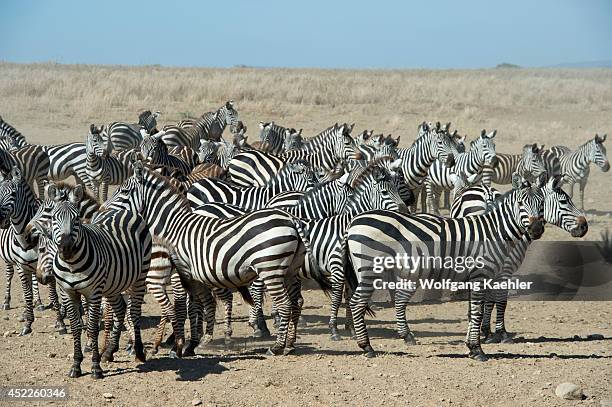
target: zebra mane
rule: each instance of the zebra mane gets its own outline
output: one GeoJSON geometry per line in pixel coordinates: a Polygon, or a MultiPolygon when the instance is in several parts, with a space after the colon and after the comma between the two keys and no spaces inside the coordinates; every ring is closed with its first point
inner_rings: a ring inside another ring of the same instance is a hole
{"type": "Polygon", "coordinates": [[[334,130],[336,130],[341,127],[337,124],[337,123],[325,129],[315,136],[309,139],[308,142],[309,143],[315,144],[331,134],[334,130]]]}
{"type": "Polygon", "coordinates": [[[334,182],[342,176],[339,175],[334,178],[328,182],[316,184],[313,188],[305,192],[297,201],[296,206],[304,205],[314,200],[316,200],[319,194],[323,193],[326,189],[330,187],[330,184],[334,182]]]}
{"type": "Polygon", "coordinates": [[[279,170],[275,177],[273,177],[266,182],[263,186],[268,186],[276,183],[284,174],[292,172],[292,165],[304,165],[307,171],[312,171],[311,165],[308,161],[299,159],[293,162],[288,163],[279,170]]]}

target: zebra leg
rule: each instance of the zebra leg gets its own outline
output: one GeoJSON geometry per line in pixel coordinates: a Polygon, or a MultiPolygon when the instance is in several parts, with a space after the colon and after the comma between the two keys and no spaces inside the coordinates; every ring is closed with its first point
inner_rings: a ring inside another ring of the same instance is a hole
{"type": "Polygon", "coordinates": [[[102,194],[102,201],[105,202],[108,198],[108,193],[109,185],[106,181],[101,184],[102,191],[101,196],[102,194]]]}
{"type": "Polygon", "coordinates": [[[410,329],[406,319],[406,308],[410,299],[414,293],[414,290],[407,290],[397,289],[395,292],[395,306],[397,327],[399,338],[403,339],[406,345],[417,345],[414,334],[410,329]]]}
{"type": "MultiPolygon", "coordinates": [[[[203,329],[203,321],[205,306],[205,302],[214,302],[215,301],[209,288],[200,282],[196,281],[191,281],[189,286],[190,290],[188,305],[188,309],[190,321],[191,338],[183,353],[186,356],[195,356],[195,350],[199,345],[202,337],[203,329]]],[[[213,324],[214,322],[214,310],[213,312],[213,324]]]]}
{"type": "Polygon", "coordinates": [[[111,332],[113,325],[113,314],[112,307],[106,298],[102,298],[102,316],[104,328],[101,350],[101,353],[104,354],[110,345],[111,332]]]}
{"type": "Polygon", "coordinates": [[[280,322],[280,317],[276,304],[272,303],[271,306],[271,316],[273,320],[273,326],[274,328],[278,329],[280,322]]]}
{"type": "Polygon", "coordinates": [[[128,291],[129,297],[128,295],[127,306],[129,320],[133,329],[133,335],[135,358],[136,360],[144,363],[146,361],[146,357],[141,335],[141,321],[142,305],[144,301],[145,289],[145,283],[146,273],[132,285],[128,291]]]}
{"type": "Polygon", "coordinates": [[[173,323],[173,334],[167,339],[170,340],[174,336],[173,348],[170,352],[169,357],[182,357],[183,346],[185,342],[184,331],[184,324],[187,313],[187,307],[186,303],[187,299],[187,295],[185,289],[178,273],[174,273],[171,277],[171,282],[173,293],[175,320],[173,323]]]}
{"type": "Polygon", "coordinates": [[[501,343],[514,343],[512,335],[507,332],[505,326],[505,311],[507,307],[508,297],[508,290],[499,289],[501,290],[496,290],[495,295],[496,316],[495,335],[501,343]]]}
{"type": "Polygon", "coordinates": [[[358,345],[365,353],[366,357],[371,358],[375,356],[375,353],[370,343],[364,318],[367,307],[373,293],[373,283],[374,277],[362,275],[362,281],[360,281],[357,288],[351,297],[350,302],[350,306],[353,318],[358,345]]]}
{"type": "Polygon", "coordinates": [[[290,285],[288,294],[291,302],[291,321],[288,329],[286,345],[283,354],[286,355],[291,354],[295,352],[295,344],[297,337],[297,330],[304,300],[301,294],[301,281],[296,278],[290,285]]]}
{"type": "Polygon", "coordinates": [[[342,302],[343,294],[345,289],[344,278],[344,273],[342,269],[334,268],[331,274],[331,283],[332,287],[331,296],[330,318],[328,326],[329,326],[331,334],[331,340],[336,341],[342,340],[338,330],[337,321],[339,309],[342,302]]]}
{"type": "Polygon", "coordinates": [[[91,340],[92,366],[92,377],[95,379],[100,379],[104,377],[102,369],[100,365],[100,355],[98,345],[98,339],[100,326],[99,323],[100,315],[101,297],[101,293],[94,293],[89,300],[89,305],[87,327],[88,335],[91,340]]]}
{"type": "Polygon", "coordinates": [[[214,289],[213,291],[216,297],[220,299],[223,303],[225,312],[225,322],[224,341],[226,346],[231,345],[232,341],[232,336],[233,332],[232,327],[232,318],[233,296],[232,292],[228,289],[214,289]]]}
{"type": "Polygon", "coordinates": [[[21,281],[25,304],[24,307],[24,319],[25,323],[20,333],[20,336],[24,336],[32,332],[31,326],[34,320],[33,304],[32,285],[32,272],[24,270],[21,266],[17,266],[18,275],[21,281]]]}
{"type": "Polygon", "coordinates": [[[52,307],[55,312],[56,316],[55,329],[57,329],[59,334],[63,335],[67,333],[67,331],[60,308],[60,303],[57,290],[56,281],[54,277],[52,276],[49,283],[49,295],[52,307]]]}
{"type": "Polygon", "coordinates": [[[206,325],[206,332],[202,337],[202,322],[205,320],[201,317],[202,311],[196,307],[198,314],[198,334],[201,339],[198,346],[204,346],[212,342],[214,335],[214,330],[216,311],[216,298],[212,290],[205,290],[203,293],[203,300],[201,303],[203,307],[206,325]]]}
{"type": "Polygon", "coordinates": [[[355,340],[357,339],[356,332],[354,326],[354,322],[352,313],[350,305],[350,301],[352,294],[348,286],[345,286],[345,324],[344,329],[350,333],[351,339],[355,340]]]}
{"type": "Polygon", "coordinates": [[[263,307],[265,291],[265,283],[259,278],[254,280],[249,289],[255,305],[250,309],[249,316],[249,324],[253,330],[253,337],[258,338],[268,337],[271,335],[266,323],[263,311],[263,307]]]}
{"type": "Polygon", "coordinates": [[[70,321],[70,326],[73,339],[73,363],[68,375],[69,377],[74,378],[80,377],[82,373],[80,365],[83,359],[83,355],[81,347],[81,321],[79,309],[79,299],[80,295],[74,292],[66,293],[68,298],[65,303],[70,321]]]}
{"type": "Polygon", "coordinates": [[[584,211],[584,193],[586,186],[588,178],[587,175],[579,180],[579,187],[581,206],[581,210],[584,211]]]}
{"type": "Polygon", "coordinates": [[[161,316],[160,321],[156,329],[152,353],[157,355],[163,339],[166,323],[170,320],[169,315],[174,313],[174,309],[166,291],[165,285],[154,283],[147,283],[147,290],[154,298],[159,305],[161,310],[161,316]]]}
{"type": "Polygon", "coordinates": [[[267,271],[259,272],[258,276],[265,282],[266,288],[276,306],[280,319],[279,326],[277,332],[277,338],[275,343],[267,352],[268,355],[279,355],[284,352],[286,344],[288,327],[291,315],[291,302],[286,288],[284,283],[286,272],[286,268],[274,271],[267,271]]]}
{"type": "Polygon", "coordinates": [[[38,281],[36,278],[35,273],[32,273],[32,288],[33,302],[34,300],[33,306],[35,307],[36,311],[40,311],[41,312],[46,310],[46,308],[41,299],[40,296],[38,281]]]}
{"type": "Polygon", "coordinates": [[[8,264],[7,263],[5,271],[6,279],[5,294],[4,301],[2,305],[2,309],[5,310],[9,310],[10,308],[11,294],[10,290],[11,288],[11,282],[14,275],[14,268],[12,265],[8,264]]]}
{"type": "Polygon", "coordinates": [[[450,190],[445,190],[443,194],[444,194],[443,207],[445,209],[450,209],[450,204],[451,200],[450,199],[450,194],[451,196],[450,190]]]}
{"type": "Polygon", "coordinates": [[[484,290],[475,291],[471,290],[470,295],[469,322],[466,343],[469,350],[469,357],[478,361],[486,361],[487,358],[481,347],[480,338],[480,331],[482,320],[483,306],[485,293],[484,290]]]}
{"type": "Polygon", "coordinates": [[[492,313],[495,306],[495,302],[487,298],[484,303],[483,320],[481,326],[481,332],[482,340],[486,343],[490,343],[492,335],[491,328],[490,329],[492,313]]]}
{"type": "Polygon", "coordinates": [[[110,362],[114,361],[114,353],[119,350],[119,344],[121,332],[126,313],[126,306],[125,302],[120,294],[106,298],[112,308],[113,312],[113,326],[109,342],[104,351],[101,358],[102,362],[110,362]]]}

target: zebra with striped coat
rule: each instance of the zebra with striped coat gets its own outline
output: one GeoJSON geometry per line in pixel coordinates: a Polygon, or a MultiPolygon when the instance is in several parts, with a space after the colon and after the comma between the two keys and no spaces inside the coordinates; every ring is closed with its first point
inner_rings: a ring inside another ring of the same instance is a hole
{"type": "Polygon", "coordinates": [[[38,188],[39,196],[42,196],[44,189],[43,185],[48,176],[50,163],[49,157],[43,146],[29,144],[24,136],[0,116],[0,169],[6,173],[10,172],[13,166],[17,165],[20,169],[27,182],[34,188],[34,183],[36,183],[38,188]]]}
{"type": "Polygon", "coordinates": [[[81,364],[83,357],[81,346],[78,309],[80,296],[84,296],[88,303],[87,333],[92,340],[92,377],[98,379],[103,377],[100,361],[112,361],[114,352],[118,349],[120,333],[126,312],[121,293],[127,291],[129,295],[127,307],[135,337],[134,347],[136,359],[142,362],[146,359],[140,333],[141,307],[145,291],[145,281],[150,262],[152,240],[146,223],[140,215],[127,210],[116,209],[108,207],[93,218],[91,223],[84,224],[80,217],[78,206],[83,194],[82,186],[77,186],[65,202],[57,202],[51,213],[51,225],[38,223],[31,225],[42,237],[39,247],[39,261],[42,265],[46,256],[52,258],[54,276],[69,299],[67,305],[74,345],[73,363],[69,373],[70,377],[81,377],[81,364]],[[102,296],[107,298],[113,309],[114,323],[110,344],[101,356],[98,347],[100,308],[102,296]]]}
{"type": "MultiPolygon", "coordinates": [[[[584,236],[588,230],[588,225],[584,213],[575,206],[571,199],[561,188],[562,178],[558,175],[550,178],[543,189],[544,199],[544,220],[568,232],[572,237],[579,238],[584,236]]],[[[506,331],[505,322],[505,311],[507,306],[508,294],[508,289],[500,289],[487,292],[481,331],[485,343],[513,343],[512,336],[506,331]],[[495,331],[491,333],[490,324],[493,308],[496,308],[496,318],[495,331]]],[[[485,214],[487,210],[501,195],[493,188],[482,185],[466,189],[463,194],[455,199],[451,211],[451,217],[455,218],[485,214]]],[[[509,252],[503,264],[502,270],[498,279],[502,281],[509,279],[520,267],[524,259],[531,240],[527,233],[522,238],[509,252]]]]}
{"type": "Polygon", "coordinates": [[[306,191],[314,186],[316,182],[312,169],[306,162],[288,163],[278,175],[263,187],[240,188],[218,179],[203,179],[193,184],[188,192],[187,197],[193,208],[209,203],[225,203],[240,207],[246,210],[254,210],[266,207],[270,200],[280,193],[288,191],[306,191]]]}
{"type": "MultiPolygon", "coordinates": [[[[142,214],[147,221],[153,234],[165,239],[176,248],[178,257],[177,267],[182,278],[186,280],[190,295],[197,302],[201,302],[203,293],[213,287],[238,289],[244,296],[249,295],[246,286],[258,276],[264,280],[269,293],[279,309],[281,320],[277,335],[277,340],[270,350],[272,354],[292,352],[296,338],[297,320],[293,316],[299,316],[298,298],[289,296],[287,289],[295,280],[297,267],[302,263],[308,240],[304,235],[302,222],[277,209],[267,209],[256,211],[240,217],[224,220],[208,218],[193,213],[187,200],[182,196],[162,177],[146,169],[142,164],[137,162],[132,176],[111,198],[106,204],[128,207],[142,214]]],[[[186,356],[193,353],[200,340],[200,334],[196,329],[185,352],[186,356]]],[[[326,277],[318,274],[315,278],[323,287],[328,284],[326,277]]]]}
{"type": "Polygon", "coordinates": [[[302,129],[298,131],[293,128],[288,128],[278,125],[273,122],[265,123],[260,121],[259,125],[260,131],[259,137],[260,141],[260,150],[273,155],[279,155],[286,151],[286,143],[289,138],[294,135],[297,135],[301,137],[302,129]]]}
{"type": "MultiPolygon", "coordinates": [[[[447,219],[429,215],[408,215],[380,210],[367,212],[354,218],[348,230],[344,251],[348,257],[349,275],[353,275],[349,282],[357,281],[350,302],[358,343],[368,357],[375,356],[370,344],[364,320],[364,314],[375,287],[375,281],[380,281],[381,271],[373,267],[376,258],[395,257],[398,252],[406,253],[410,256],[441,258],[455,258],[460,255],[468,254],[475,259],[482,258],[481,265],[466,266],[464,277],[470,282],[476,283],[492,277],[507,255],[509,242],[518,242],[526,232],[533,239],[539,238],[544,230],[541,218],[543,209],[543,195],[539,188],[525,184],[519,189],[513,190],[502,198],[494,208],[483,215],[457,219],[447,219]]],[[[482,361],[487,359],[481,347],[479,334],[482,320],[483,291],[471,290],[469,325],[466,340],[471,358],[482,361]]],[[[421,278],[434,275],[458,277],[455,272],[428,261],[417,263],[414,274],[397,265],[393,269],[396,278],[421,278]]],[[[405,317],[406,301],[397,301],[403,298],[398,294],[410,291],[403,289],[396,292],[396,315],[400,336],[410,343],[409,332],[405,317]]]]}
{"type": "Polygon", "coordinates": [[[607,135],[600,137],[597,133],[594,138],[586,142],[573,151],[566,147],[560,146],[553,147],[549,150],[543,153],[543,158],[549,167],[551,162],[556,158],[560,161],[560,172],[564,178],[564,182],[568,185],[570,197],[573,197],[574,184],[578,182],[580,194],[581,208],[584,211],[584,192],[590,171],[590,164],[592,163],[599,167],[603,173],[610,170],[610,164],[607,155],[606,149],[604,145],[607,135]]]}
{"type": "Polygon", "coordinates": [[[483,130],[478,138],[471,143],[471,147],[468,152],[460,153],[455,157],[455,166],[451,169],[437,161],[429,168],[428,175],[425,181],[425,185],[427,197],[427,212],[439,215],[439,202],[440,192],[447,190],[451,190],[454,186],[450,175],[459,173],[469,175],[477,174],[481,173],[485,165],[495,168],[497,161],[495,149],[495,144],[493,140],[496,134],[495,130],[488,134],[483,130]]]}
{"type": "Polygon", "coordinates": [[[185,146],[197,150],[200,139],[219,140],[225,128],[229,125],[231,131],[237,124],[239,119],[233,101],[228,101],[220,108],[215,112],[206,113],[190,127],[182,127],[173,125],[164,127],[164,131],[163,140],[169,149],[178,146],[185,146]]]}
{"type": "Polygon", "coordinates": [[[150,135],[142,128],[143,139],[140,147],[140,151],[143,155],[151,164],[164,166],[170,170],[176,170],[185,175],[189,174],[193,168],[197,165],[197,157],[195,152],[190,147],[182,146],[178,146],[173,150],[179,154],[170,154],[164,138],[165,132],[163,131],[150,135]]]}

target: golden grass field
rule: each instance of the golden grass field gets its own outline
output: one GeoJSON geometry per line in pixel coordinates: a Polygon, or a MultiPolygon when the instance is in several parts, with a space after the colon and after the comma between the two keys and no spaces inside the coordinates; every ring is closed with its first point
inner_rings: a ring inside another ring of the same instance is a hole
{"type": "MultiPolygon", "coordinates": [[[[382,353],[378,359],[365,360],[349,337],[338,343],[330,341],[327,329],[328,301],[318,292],[305,293],[307,327],[300,331],[297,356],[266,358],[262,355],[269,342],[250,341],[244,304],[235,307],[237,348],[226,350],[218,341],[208,355],[183,361],[168,360],[164,350],[142,366],[120,351],[115,364],[104,365],[108,378],[97,382],[88,377],[67,379],[73,340],[53,333],[51,310],[37,315],[33,334],[23,339],[11,333],[22,325],[18,321],[21,291],[15,278],[12,310],[0,314],[0,331],[10,335],[0,338],[0,386],[13,383],[69,385],[70,405],[191,405],[192,399],[201,399],[204,405],[335,405],[339,404],[432,405],[524,405],[599,406],[602,400],[612,399],[611,302],[511,302],[507,314],[509,329],[525,339],[520,343],[482,346],[492,359],[483,365],[466,358],[463,340],[466,324],[465,303],[409,306],[408,314],[420,344],[409,348],[394,337],[393,309],[380,310],[374,321],[368,319],[373,347],[382,353]],[[582,401],[564,401],[553,395],[556,384],[569,380],[582,386],[588,398],[582,401]],[[605,334],[606,340],[573,340],[594,333],[605,334]],[[103,392],[112,392],[114,399],[104,402],[103,392]],[[537,341],[541,335],[550,340],[537,341]]],[[[273,120],[280,124],[303,129],[308,137],[336,122],[356,122],[355,130],[369,129],[401,137],[403,147],[410,144],[421,121],[448,121],[469,139],[484,129],[497,129],[497,152],[515,153],[526,143],[561,144],[574,148],[597,133],[612,133],[612,69],[500,69],[478,70],[395,70],[229,69],[141,67],[0,63],[0,115],[34,143],[52,144],[84,140],[90,123],[103,124],[113,121],[137,122],[136,113],[144,108],[163,112],[158,122],[165,124],[212,110],[232,98],[253,142],[258,138],[257,122],[273,120]]],[[[612,223],[612,175],[592,167],[585,201],[590,229],[585,239],[596,240],[612,223]]],[[[159,310],[152,297],[146,297],[144,340],[150,346],[159,310]]],[[[567,234],[548,226],[543,239],[563,239],[567,234]]],[[[87,355],[82,367],[85,373],[91,367],[87,355]]]]}

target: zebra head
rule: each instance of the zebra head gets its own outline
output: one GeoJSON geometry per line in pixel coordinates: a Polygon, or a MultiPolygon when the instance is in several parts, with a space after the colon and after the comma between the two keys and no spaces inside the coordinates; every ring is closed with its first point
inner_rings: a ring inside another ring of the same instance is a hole
{"type": "Polygon", "coordinates": [[[74,254],[75,247],[80,239],[82,224],[78,206],[83,196],[83,187],[79,184],[69,194],[68,201],[56,202],[51,214],[51,236],[53,244],[57,245],[59,257],[65,260],[74,254]]]}
{"type": "MultiPolygon", "coordinates": [[[[452,134],[451,135],[452,138],[455,143],[457,150],[460,153],[464,153],[466,150],[465,143],[466,139],[466,135],[462,136],[459,135],[457,130],[454,130],[452,134]]],[[[475,141],[472,141],[471,145],[473,145],[475,141]]]]}
{"type": "Polygon", "coordinates": [[[35,195],[25,180],[19,167],[13,167],[8,178],[1,181],[0,186],[0,229],[8,229],[12,224],[16,234],[22,234],[27,223],[34,211],[33,207],[38,201],[35,195]]]}
{"type": "Polygon", "coordinates": [[[163,136],[165,135],[165,131],[161,131],[151,135],[142,129],[141,130],[141,134],[143,138],[140,145],[140,151],[144,157],[152,162],[157,162],[161,156],[165,156],[168,152],[168,148],[163,140],[163,136]]]}
{"type": "Polygon", "coordinates": [[[455,162],[455,158],[458,154],[456,145],[451,136],[447,131],[450,127],[450,122],[443,127],[440,126],[440,122],[437,122],[435,128],[427,127],[431,129],[427,134],[419,138],[416,142],[423,142],[429,154],[434,159],[438,159],[443,164],[450,168],[454,166],[455,162]]]}
{"type": "Polygon", "coordinates": [[[198,156],[200,163],[218,164],[219,160],[218,154],[220,143],[204,139],[200,139],[200,145],[198,149],[198,156]]]}
{"type": "Polygon", "coordinates": [[[217,119],[229,126],[232,133],[236,132],[236,126],[238,123],[239,118],[237,110],[235,109],[233,100],[229,100],[217,111],[217,119]]]}
{"type": "Polygon", "coordinates": [[[361,146],[362,145],[372,145],[372,140],[371,138],[373,133],[373,129],[369,131],[366,129],[355,137],[355,142],[356,140],[357,145],[361,146]]]}
{"type": "Polygon", "coordinates": [[[540,238],[544,231],[544,197],[541,186],[545,183],[546,177],[542,175],[539,180],[539,185],[533,185],[529,182],[516,174],[513,174],[513,197],[514,195],[513,210],[514,220],[521,225],[532,240],[536,240],[540,238]]]}
{"type": "Polygon", "coordinates": [[[350,125],[345,123],[339,126],[336,126],[335,130],[332,134],[335,155],[337,160],[362,160],[362,155],[356,143],[351,134],[354,124],[350,125]]]}
{"type": "Polygon", "coordinates": [[[374,156],[375,158],[384,157],[390,157],[396,160],[399,156],[397,149],[399,142],[399,137],[395,140],[390,134],[386,137],[382,137],[380,134],[381,138],[377,143],[377,150],[374,156]]]}
{"type": "Polygon", "coordinates": [[[521,161],[522,163],[517,170],[522,172],[518,174],[532,183],[542,174],[547,172],[547,170],[541,154],[542,149],[536,144],[529,144],[524,146],[521,161]]]}
{"type": "Polygon", "coordinates": [[[417,139],[418,139],[430,133],[431,127],[426,121],[424,121],[418,126],[417,139]]]}
{"type": "Polygon", "coordinates": [[[486,165],[492,168],[496,168],[499,163],[498,159],[496,155],[495,144],[493,140],[496,134],[496,129],[489,133],[487,133],[485,129],[482,129],[480,137],[474,140],[471,147],[476,149],[477,155],[480,160],[486,165]]]}
{"type": "Polygon", "coordinates": [[[105,157],[108,153],[107,149],[104,146],[104,140],[101,133],[101,129],[96,127],[93,123],[92,125],[91,123],[89,132],[86,138],[86,151],[88,156],[105,157]]]}
{"type": "Polygon", "coordinates": [[[261,150],[265,152],[274,153],[280,153],[280,143],[281,145],[280,135],[276,133],[275,129],[275,125],[274,121],[268,123],[260,122],[259,124],[260,132],[259,137],[261,144],[261,150]]]}
{"type": "Polygon", "coordinates": [[[156,128],[157,124],[156,118],[160,116],[161,112],[157,111],[153,113],[149,110],[145,110],[139,114],[138,119],[138,124],[148,131],[146,132],[152,132],[156,128]]]}
{"type": "Polygon", "coordinates": [[[347,209],[357,206],[365,210],[378,209],[383,209],[408,213],[408,208],[401,198],[395,180],[399,176],[393,172],[401,167],[401,160],[394,160],[388,157],[385,157],[374,160],[350,182],[354,190],[353,196],[347,205],[347,209]]]}
{"type": "Polygon", "coordinates": [[[597,133],[592,141],[591,139],[588,159],[595,164],[604,172],[609,171],[610,165],[608,160],[605,146],[603,144],[607,137],[606,133],[602,138],[597,133]]]}
{"type": "Polygon", "coordinates": [[[54,258],[56,254],[56,246],[52,244],[51,237],[47,228],[41,226],[38,238],[38,258],[36,268],[36,277],[39,283],[46,285],[50,283],[53,277],[53,268],[54,258]]]}
{"type": "Polygon", "coordinates": [[[286,129],[285,132],[284,151],[289,151],[301,149],[303,147],[304,143],[302,135],[302,128],[298,132],[294,129],[286,129]]]}
{"type": "Polygon", "coordinates": [[[276,177],[271,179],[267,184],[270,185],[277,183],[285,184],[289,186],[289,190],[298,191],[308,191],[318,184],[317,178],[312,168],[308,162],[300,160],[295,162],[286,164],[279,172],[276,177]]]}
{"type": "Polygon", "coordinates": [[[557,175],[550,178],[543,189],[544,197],[544,218],[546,222],[557,226],[570,233],[572,237],[582,237],[588,232],[588,224],[584,212],[577,208],[567,193],[561,189],[563,176],[557,175]]]}

